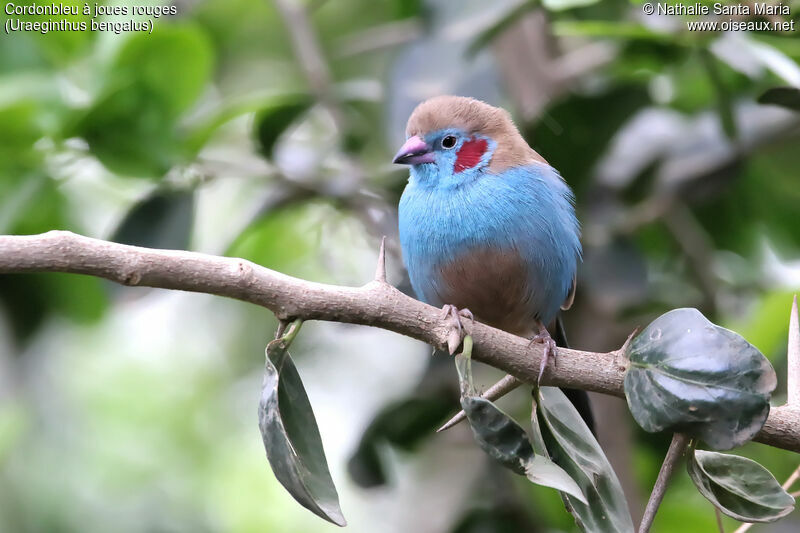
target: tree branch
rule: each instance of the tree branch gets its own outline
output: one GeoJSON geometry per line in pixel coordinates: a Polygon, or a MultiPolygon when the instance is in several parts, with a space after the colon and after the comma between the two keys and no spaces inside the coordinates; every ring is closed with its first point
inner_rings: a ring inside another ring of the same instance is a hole
{"type": "MultiPolygon", "coordinates": [[[[408,297],[383,281],[374,280],[361,287],[342,287],[301,280],[264,268],[246,260],[182,251],[158,250],[129,246],[90,238],[63,231],[53,231],[45,234],[29,236],[0,236],[0,274],[40,272],[64,272],[100,277],[126,285],[152,287],[212,294],[237,299],[268,308],[280,319],[323,320],[372,326],[409,336],[441,349],[446,348],[449,326],[438,309],[408,297]]],[[[621,349],[606,353],[597,353],[561,348],[557,360],[546,366],[541,384],[576,388],[623,397],[623,383],[627,362],[621,349]]],[[[528,340],[476,322],[469,329],[475,343],[473,357],[529,383],[536,383],[542,352],[541,346],[529,346],[528,340]]],[[[765,425],[754,440],[800,453],[800,408],[789,405],[772,409],[765,425]]]]}

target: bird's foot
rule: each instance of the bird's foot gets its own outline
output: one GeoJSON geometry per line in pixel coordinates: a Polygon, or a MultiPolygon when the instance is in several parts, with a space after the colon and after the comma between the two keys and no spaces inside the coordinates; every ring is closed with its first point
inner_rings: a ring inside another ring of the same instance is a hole
{"type": "Polygon", "coordinates": [[[472,313],[469,309],[459,309],[455,306],[450,304],[445,304],[442,309],[441,319],[449,319],[450,323],[450,332],[447,341],[449,354],[453,355],[462,341],[464,328],[462,322],[462,317],[474,322],[474,317],[472,313]]]}
{"type": "Polygon", "coordinates": [[[537,383],[538,385],[540,383],[545,369],[551,357],[555,363],[557,352],[556,344],[547,330],[543,326],[539,333],[532,337],[529,343],[529,346],[535,343],[543,344],[543,351],[537,383]]]}

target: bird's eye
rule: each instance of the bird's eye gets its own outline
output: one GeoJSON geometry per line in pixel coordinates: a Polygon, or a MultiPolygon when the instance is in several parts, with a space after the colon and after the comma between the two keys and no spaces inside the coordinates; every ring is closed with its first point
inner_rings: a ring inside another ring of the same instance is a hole
{"type": "Polygon", "coordinates": [[[445,149],[452,149],[456,144],[457,140],[455,136],[449,135],[443,138],[441,142],[441,146],[445,149]]]}

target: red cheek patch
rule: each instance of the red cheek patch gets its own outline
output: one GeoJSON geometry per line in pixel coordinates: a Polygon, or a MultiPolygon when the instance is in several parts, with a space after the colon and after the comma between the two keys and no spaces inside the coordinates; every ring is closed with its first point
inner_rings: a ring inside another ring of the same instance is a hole
{"type": "Polygon", "coordinates": [[[487,149],[488,145],[486,139],[475,139],[464,142],[457,153],[457,158],[454,167],[455,172],[460,172],[476,166],[480,161],[487,149]]]}

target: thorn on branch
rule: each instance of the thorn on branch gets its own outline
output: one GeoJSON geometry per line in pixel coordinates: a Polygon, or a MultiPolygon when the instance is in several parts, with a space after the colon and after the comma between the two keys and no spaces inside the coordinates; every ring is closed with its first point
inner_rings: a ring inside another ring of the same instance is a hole
{"type": "Polygon", "coordinates": [[[381,242],[378,259],[374,280],[380,283],[387,283],[386,273],[385,250],[385,243],[387,237],[383,236],[381,242]]]}
{"type": "Polygon", "coordinates": [[[628,337],[623,345],[620,349],[619,351],[622,355],[626,353],[629,346],[633,339],[640,330],[640,327],[637,326],[628,337]]]}
{"type": "Polygon", "coordinates": [[[798,318],[798,310],[797,297],[795,294],[790,315],[788,339],[787,360],[788,371],[787,382],[787,403],[791,406],[800,406],[800,321],[798,318]]]}

